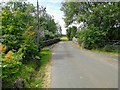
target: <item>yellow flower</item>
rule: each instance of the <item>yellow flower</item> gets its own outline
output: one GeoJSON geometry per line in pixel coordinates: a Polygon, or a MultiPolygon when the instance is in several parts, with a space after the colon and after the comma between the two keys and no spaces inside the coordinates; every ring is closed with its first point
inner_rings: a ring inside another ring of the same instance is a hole
{"type": "Polygon", "coordinates": [[[33,36],[35,33],[36,32],[29,31],[27,35],[29,36],[33,36]]]}
{"type": "Polygon", "coordinates": [[[2,44],[0,44],[0,54],[2,51],[2,44]]]}
{"type": "Polygon", "coordinates": [[[4,59],[5,61],[9,60],[12,56],[12,51],[10,50],[6,55],[4,59]]]}
{"type": "Polygon", "coordinates": [[[3,53],[4,52],[6,51],[6,47],[5,45],[2,49],[3,53]]]}
{"type": "Polygon", "coordinates": [[[7,51],[6,50],[6,46],[1,44],[0,45],[0,53],[3,52],[7,51]]]}
{"type": "Polygon", "coordinates": [[[30,36],[33,36],[35,33],[36,32],[31,32],[30,36]]]}

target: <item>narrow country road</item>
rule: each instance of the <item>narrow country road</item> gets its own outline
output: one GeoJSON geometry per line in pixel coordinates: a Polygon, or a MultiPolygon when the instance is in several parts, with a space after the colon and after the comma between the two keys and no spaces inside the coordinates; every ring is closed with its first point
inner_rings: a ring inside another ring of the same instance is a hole
{"type": "Polygon", "coordinates": [[[118,88],[118,65],[117,58],[115,57],[110,57],[103,54],[103,55],[98,53],[98,54],[85,50],[81,50],[80,48],[76,47],[76,45],[69,41],[64,41],[60,42],[56,45],[55,46],[52,51],[53,51],[52,64],[52,73],[51,88],[118,88]]]}

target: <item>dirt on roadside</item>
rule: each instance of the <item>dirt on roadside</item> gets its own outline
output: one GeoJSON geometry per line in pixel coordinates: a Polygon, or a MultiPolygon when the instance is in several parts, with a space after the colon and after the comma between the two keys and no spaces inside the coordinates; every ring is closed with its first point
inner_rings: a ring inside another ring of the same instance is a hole
{"type": "Polygon", "coordinates": [[[43,81],[43,88],[50,88],[51,80],[51,61],[46,65],[45,70],[45,75],[43,81]]]}

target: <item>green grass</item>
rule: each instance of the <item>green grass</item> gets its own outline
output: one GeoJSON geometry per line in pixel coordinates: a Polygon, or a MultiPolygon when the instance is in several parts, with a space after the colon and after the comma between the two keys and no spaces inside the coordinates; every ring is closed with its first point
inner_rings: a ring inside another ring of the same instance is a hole
{"type": "Polygon", "coordinates": [[[64,36],[59,39],[62,41],[68,41],[68,38],[65,36],[64,36]]]}
{"type": "Polygon", "coordinates": [[[25,64],[22,64],[22,66],[20,68],[19,74],[18,72],[16,76],[15,74],[8,78],[7,79],[7,83],[4,83],[4,88],[8,88],[12,86],[13,82],[15,82],[15,80],[20,79],[20,78],[24,80],[25,82],[25,88],[42,88],[43,86],[43,81],[45,74],[45,72],[46,68],[45,68],[48,63],[49,65],[49,63],[51,59],[52,54],[51,50],[47,48],[43,48],[39,54],[40,60],[38,60],[38,61],[34,59],[35,60],[28,60],[30,61],[25,64]]]}
{"type": "Polygon", "coordinates": [[[93,49],[90,51],[99,52],[100,52],[108,54],[116,55],[116,56],[120,55],[120,52],[116,51],[111,51],[109,52],[102,49],[93,49]]]}
{"type": "MultiPolygon", "coordinates": [[[[30,67],[28,68],[31,68],[30,72],[31,71],[33,71],[33,75],[31,79],[28,80],[28,82],[26,82],[26,87],[29,88],[42,88],[43,86],[43,81],[45,74],[45,68],[46,66],[50,61],[52,55],[51,51],[47,48],[46,48],[42,49],[42,51],[40,53],[41,60],[40,61],[40,68],[39,66],[37,70],[31,70],[33,69],[30,67]]],[[[26,70],[28,71],[27,68],[26,70]]]]}
{"type": "Polygon", "coordinates": [[[51,58],[52,53],[48,48],[44,48],[44,50],[43,48],[40,54],[41,54],[41,65],[46,65],[44,64],[48,63],[51,58]]]}

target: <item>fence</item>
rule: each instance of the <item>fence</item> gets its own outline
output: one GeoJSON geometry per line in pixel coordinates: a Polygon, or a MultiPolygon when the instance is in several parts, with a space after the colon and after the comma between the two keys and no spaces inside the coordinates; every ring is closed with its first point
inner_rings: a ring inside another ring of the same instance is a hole
{"type": "Polygon", "coordinates": [[[58,38],[54,39],[43,41],[43,45],[44,47],[47,46],[51,45],[60,41],[60,40],[61,39],[58,38]]]}

